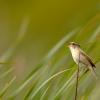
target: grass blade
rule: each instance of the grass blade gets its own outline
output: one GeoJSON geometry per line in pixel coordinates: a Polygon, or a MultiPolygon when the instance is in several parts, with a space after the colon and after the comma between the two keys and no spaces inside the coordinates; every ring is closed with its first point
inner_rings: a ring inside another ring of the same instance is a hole
{"type": "Polygon", "coordinates": [[[59,72],[55,74],[48,79],[40,85],[40,88],[39,86],[35,92],[34,92],[30,98],[31,99],[33,99],[35,96],[43,86],[44,86],[50,81],[54,78],[63,73],[72,69],[72,68],[68,69],[67,69],[59,72]]]}
{"type": "Polygon", "coordinates": [[[8,89],[9,87],[10,89],[10,87],[15,80],[16,78],[16,76],[15,76],[7,83],[6,84],[2,90],[1,92],[0,90],[0,97],[1,97],[5,94],[8,89]]]}

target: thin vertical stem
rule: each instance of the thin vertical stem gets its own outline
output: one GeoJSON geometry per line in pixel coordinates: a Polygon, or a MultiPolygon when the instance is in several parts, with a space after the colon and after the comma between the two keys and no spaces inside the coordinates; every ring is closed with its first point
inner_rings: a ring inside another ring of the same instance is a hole
{"type": "Polygon", "coordinates": [[[76,85],[75,96],[75,100],[77,100],[78,90],[78,85],[79,73],[79,69],[80,57],[80,52],[79,55],[79,59],[77,68],[77,72],[76,81],[76,85]]]}

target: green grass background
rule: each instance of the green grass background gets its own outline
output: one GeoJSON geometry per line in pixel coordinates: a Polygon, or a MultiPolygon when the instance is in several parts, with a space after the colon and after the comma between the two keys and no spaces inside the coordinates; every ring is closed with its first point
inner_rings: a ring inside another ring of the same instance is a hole
{"type": "Polygon", "coordinates": [[[16,1],[10,0],[0,0],[0,63],[1,61],[0,70],[0,99],[3,100],[74,100],[75,90],[75,75],[77,67],[73,61],[69,50],[67,47],[67,43],[71,41],[75,41],[79,43],[84,50],[89,54],[95,63],[97,68],[96,71],[98,78],[96,81],[89,71],[86,75],[83,75],[83,71],[80,71],[80,76],[78,92],[78,100],[99,100],[100,96],[100,38],[100,0],[69,0],[71,1],[65,0],[14,0],[16,1]]]}

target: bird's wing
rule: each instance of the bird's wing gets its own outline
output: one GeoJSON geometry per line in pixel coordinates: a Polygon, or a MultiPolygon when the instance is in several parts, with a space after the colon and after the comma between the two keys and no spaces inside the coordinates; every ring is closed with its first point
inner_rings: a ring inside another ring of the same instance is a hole
{"type": "Polygon", "coordinates": [[[88,60],[86,61],[92,66],[88,66],[88,67],[95,78],[97,79],[97,75],[96,75],[94,67],[95,68],[96,68],[95,64],[94,64],[88,55],[86,55],[86,54],[83,50],[81,53],[83,56],[83,60],[85,60],[83,63],[87,62],[85,61],[88,60]]]}
{"type": "Polygon", "coordinates": [[[94,64],[90,58],[86,53],[82,51],[82,55],[90,62],[91,66],[96,68],[95,64],[94,64]]]}

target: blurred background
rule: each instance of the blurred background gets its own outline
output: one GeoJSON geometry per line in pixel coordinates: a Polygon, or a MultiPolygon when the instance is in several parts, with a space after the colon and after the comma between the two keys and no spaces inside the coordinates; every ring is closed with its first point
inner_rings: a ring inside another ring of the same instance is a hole
{"type": "MultiPolygon", "coordinates": [[[[13,0],[6,1],[8,0],[1,0],[0,3],[0,61],[2,62],[6,62],[5,64],[1,64],[0,70],[1,74],[0,83],[0,91],[1,89],[0,95],[2,98],[7,99],[9,94],[10,94],[15,91],[16,91],[16,88],[20,87],[23,82],[33,69],[37,68],[36,66],[41,62],[50,51],[58,43],[65,37],[72,34],[72,38],[66,39],[66,42],[73,41],[75,41],[81,44],[85,51],[86,51],[90,53],[90,54],[94,61],[98,60],[100,47],[99,45],[100,41],[100,0],[69,0],[71,1],[65,0],[20,0],[22,1],[17,0],[13,1],[13,0]],[[8,87],[7,88],[6,83],[9,83],[8,87]],[[68,33],[71,32],[73,31],[76,33],[68,33]],[[88,51],[89,47],[91,47],[89,52],[88,51]],[[11,81],[13,81],[13,77],[14,75],[14,82],[11,81]],[[91,48],[93,52],[91,52],[91,48]]],[[[71,61],[72,65],[74,63],[73,62],[68,49],[63,43],[60,51],[58,52],[57,56],[52,57],[53,60],[48,61],[49,65],[52,65],[58,61],[59,62],[62,57],[65,56],[65,60],[63,62],[60,67],[63,66],[62,69],[67,68],[66,65],[68,64],[67,61],[71,61]],[[70,60],[67,59],[68,56],[70,60]]],[[[32,87],[32,90],[37,89],[40,84],[43,83],[43,78],[41,81],[38,86],[34,83],[38,83],[38,79],[36,79],[32,81],[31,86],[27,85],[26,90],[30,91],[30,87],[32,87]],[[36,85],[32,85],[33,83],[36,85]]],[[[28,94],[29,95],[25,97],[27,97],[31,94],[33,94],[32,92],[26,92],[28,93],[22,92],[18,91],[18,96],[20,93],[20,97],[15,98],[18,99],[23,100],[23,97],[28,94]]],[[[54,100],[49,98],[53,97],[47,94],[47,95],[42,98],[44,100],[54,100]]],[[[56,100],[65,100],[67,97],[62,96],[62,99],[61,96],[56,100]]],[[[60,70],[58,65],[57,68],[53,71],[55,72],[62,71],[60,70]]],[[[99,100],[98,98],[100,97],[99,94],[93,97],[97,98],[92,100],[99,100]]],[[[40,100],[40,97],[39,99],[41,93],[39,93],[35,100],[40,100]]],[[[80,94],[83,99],[80,100],[87,100],[89,99],[84,99],[84,96],[80,94]]],[[[58,88],[59,90],[61,86],[63,86],[64,81],[59,85],[62,85],[58,88]]],[[[48,71],[50,71],[50,69],[54,66],[50,67],[49,67],[48,71]]],[[[43,69],[39,72],[43,74],[43,69]]],[[[66,100],[69,100],[74,100],[71,98],[66,100]]],[[[96,83],[91,85],[95,86],[96,83]]],[[[24,87],[23,89],[20,91],[23,91],[24,87]]],[[[89,90],[91,91],[90,87],[89,90]]],[[[66,78],[63,79],[66,80],[66,78]]],[[[69,77],[70,79],[70,74],[69,77]]],[[[45,77],[44,80],[46,79],[45,77]]],[[[68,95],[71,93],[67,94],[68,95]]]]}

